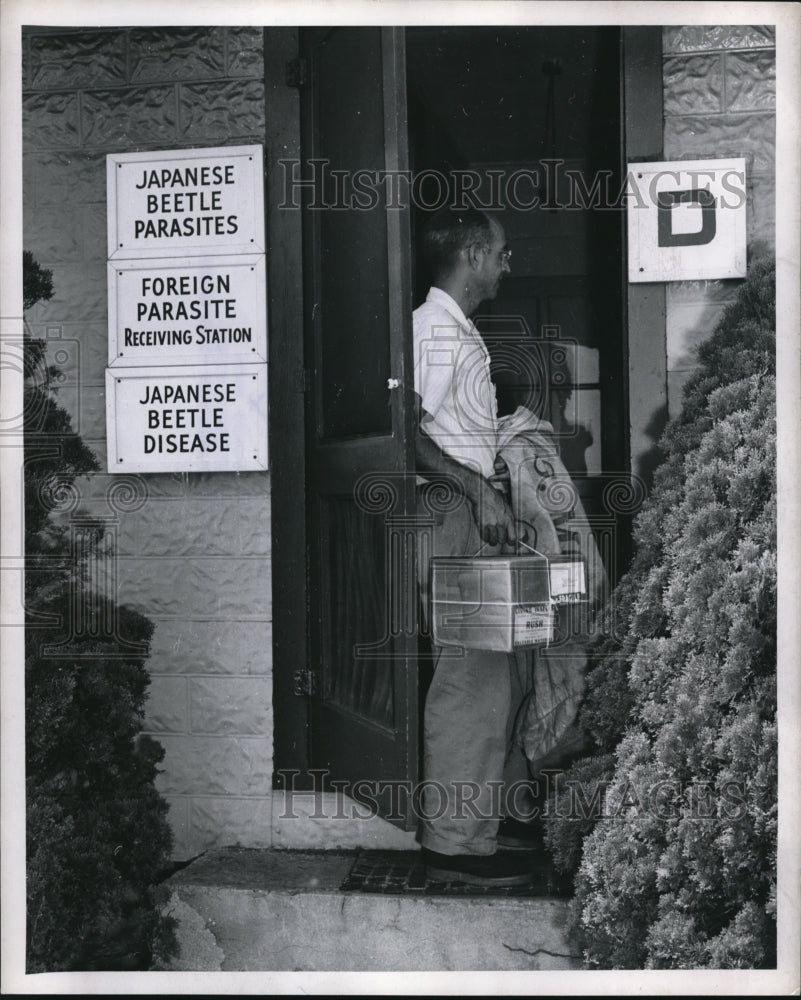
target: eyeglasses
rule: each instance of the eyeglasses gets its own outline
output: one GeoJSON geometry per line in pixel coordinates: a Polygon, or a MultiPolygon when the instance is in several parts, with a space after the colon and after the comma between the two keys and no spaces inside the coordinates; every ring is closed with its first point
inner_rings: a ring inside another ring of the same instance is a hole
{"type": "MultiPolygon", "coordinates": [[[[498,251],[502,262],[508,265],[512,257],[512,251],[508,249],[503,249],[498,251]]],[[[492,249],[490,246],[483,246],[479,248],[483,252],[490,253],[492,249]]]]}

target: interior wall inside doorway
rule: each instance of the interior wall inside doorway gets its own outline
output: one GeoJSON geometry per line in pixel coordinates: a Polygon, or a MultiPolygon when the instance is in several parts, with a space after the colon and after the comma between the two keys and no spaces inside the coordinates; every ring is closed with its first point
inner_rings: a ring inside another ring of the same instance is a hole
{"type": "MultiPolygon", "coordinates": [[[[577,481],[587,514],[603,515],[600,490],[605,476],[626,472],[625,363],[621,296],[623,287],[622,209],[610,208],[619,192],[622,156],[619,29],[605,27],[452,27],[407,29],[407,74],[411,168],[429,178],[413,190],[413,222],[416,233],[432,210],[443,203],[443,180],[452,201],[466,201],[464,171],[477,175],[476,204],[499,212],[512,253],[511,268],[495,301],[482,304],[476,319],[491,352],[500,415],[524,405],[553,425],[565,465],[577,481]]],[[[430,279],[418,258],[415,269],[414,305],[424,299],[430,279]]]]}

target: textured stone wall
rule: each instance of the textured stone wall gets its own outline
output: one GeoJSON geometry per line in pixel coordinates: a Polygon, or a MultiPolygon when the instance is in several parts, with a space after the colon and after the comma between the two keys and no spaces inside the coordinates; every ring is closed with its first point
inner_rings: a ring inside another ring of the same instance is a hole
{"type": "MultiPolygon", "coordinates": [[[[152,682],[145,726],[167,750],[159,785],[170,803],[178,859],[216,844],[269,845],[272,754],[271,688],[270,481],[269,473],[110,476],[102,472],[79,484],[83,508],[107,519],[116,543],[108,574],[115,574],[117,600],[140,608],[156,625],[150,660],[152,682]]],[[[28,318],[33,333],[48,340],[49,357],[64,372],[58,396],[105,470],[104,371],[107,363],[106,216],[105,156],[108,152],[264,143],[265,92],[261,28],[198,27],[28,31],[23,41],[24,247],[53,272],[54,298],[34,308],[28,318]]]]}
{"type": "MultiPolygon", "coordinates": [[[[742,156],[746,159],[747,184],[747,235],[750,255],[761,250],[774,251],[775,238],[775,30],[769,26],[690,26],[666,27],[663,31],[664,160],[709,159],[742,156]]],[[[667,286],[667,357],[669,410],[672,417],[681,407],[681,388],[694,367],[693,349],[711,333],[724,306],[735,297],[738,280],[668,282],[667,286]]]]}

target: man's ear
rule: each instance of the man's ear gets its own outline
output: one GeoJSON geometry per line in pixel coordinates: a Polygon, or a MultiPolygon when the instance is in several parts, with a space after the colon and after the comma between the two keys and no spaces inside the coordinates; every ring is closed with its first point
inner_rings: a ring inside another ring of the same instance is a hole
{"type": "Polygon", "coordinates": [[[472,269],[476,270],[480,267],[481,251],[480,249],[475,243],[466,248],[465,253],[468,264],[472,269]]]}

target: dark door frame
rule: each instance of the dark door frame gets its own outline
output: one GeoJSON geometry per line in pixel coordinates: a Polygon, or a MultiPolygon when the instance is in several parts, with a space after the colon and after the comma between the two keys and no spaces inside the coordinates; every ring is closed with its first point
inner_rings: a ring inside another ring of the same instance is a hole
{"type": "MultiPolygon", "coordinates": [[[[628,366],[628,449],[631,473],[641,478],[648,486],[660,457],[655,444],[668,420],[665,315],[665,285],[660,283],[628,283],[626,267],[621,269],[628,366]]],[[[623,158],[621,176],[625,176],[627,163],[661,161],[663,154],[662,27],[631,26],[623,28],[621,35],[623,158]]],[[[623,245],[627,249],[626,216],[622,211],[623,245]]]]}
{"type": "Polygon", "coordinates": [[[289,74],[298,69],[298,28],[264,28],[265,142],[269,371],[269,417],[271,512],[273,713],[274,723],[274,787],[283,787],[277,770],[288,767],[305,774],[308,768],[308,700],[295,694],[295,673],[305,669],[308,661],[307,619],[305,434],[304,308],[302,273],[302,223],[300,201],[291,187],[293,162],[299,165],[301,155],[300,132],[300,95],[289,74]]]}

